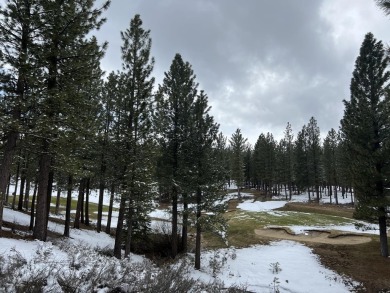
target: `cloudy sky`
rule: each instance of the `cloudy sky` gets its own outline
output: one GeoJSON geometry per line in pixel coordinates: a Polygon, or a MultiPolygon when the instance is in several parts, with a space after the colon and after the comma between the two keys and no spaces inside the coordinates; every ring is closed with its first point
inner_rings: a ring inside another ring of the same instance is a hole
{"type": "Polygon", "coordinates": [[[343,113],[342,99],[349,99],[349,85],[355,61],[365,34],[371,32],[386,44],[390,43],[390,17],[386,17],[373,0],[244,0],[114,0],[105,15],[108,21],[97,34],[98,40],[110,42],[102,66],[106,72],[121,69],[120,49],[121,43],[120,32],[129,27],[130,18],[139,13],[146,29],[151,29],[152,53],[156,60],[154,75],[158,85],[169,67],[175,54],[180,53],[184,60],[192,64],[199,85],[208,95],[214,117],[224,134],[229,137],[239,127],[252,145],[261,133],[272,132],[277,140],[282,138],[287,122],[291,122],[295,135],[313,115],[317,120],[323,136],[332,128],[338,129],[343,113]]]}

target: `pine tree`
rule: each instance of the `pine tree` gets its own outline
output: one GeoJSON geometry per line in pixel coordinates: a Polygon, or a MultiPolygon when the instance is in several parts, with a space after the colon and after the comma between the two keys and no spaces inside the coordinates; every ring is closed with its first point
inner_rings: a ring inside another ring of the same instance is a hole
{"type": "Polygon", "coordinates": [[[389,15],[390,13],[390,1],[388,0],[375,0],[378,6],[383,10],[386,15],[389,15]]]}
{"type": "Polygon", "coordinates": [[[154,79],[151,75],[154,64],[154,58],[150,58],[151,44],[150,31],[142,29],[142,20],[138,14],[131,20],[129,29],[121,33],[123,44],[121,48],[122,52],[122,63],[123,71],[119,83],[119,94],[115,105],[117,113],[116,126],[119,130],[120,136],[117,141],[121,157],[121,162],[119,166],[122,171],[121,178],[121,195],[120,208],[116,233],[114,254],[117,258],[121,258],[121,250],[123,226],[122,218],[126,220],[125,255],[130,254],[130,246],[134,235],[141,233],[145,234],[149,222],[148,213],[151,206],[151,195],[153,167],[152,163],[154,146],[151,126],[152,102],[152,94],[154,79]]]}
{"type": "Polygon", "coordinates": [[[8,0],[5,7],[0,9],[0,50],[1,63],[6,65],[2,80],[3,83],[2,88],[7,98],[2,101],[3,111],[1,117],[2,133],[6,140],[3,147],[3,151],[0,163],[0,231],[2,226],[3,204],[5,198],[7,183],[17,142],[22,130],[22,117],[26,115],[27,110],[29,106],[29,95],[28,88],[33,88],[34,75],[31,71],[34,66],[35,59],[28,53],[32,50],[35,31],[37,25],[36,21],[39,16],[39,7],[37,1],[29,0],[8,0]]]}
{"type": "Polygon", "coordinates": [[[356,208],[356,214],[377,218],[379,223],[381,250],[381,256],[388,257],[387,231],[386,226],[387,214],[386,210],[389,204],[386,198],[388,185],[390,128],[389,116],[390,112],[389,87],[390,72],[386,70],[389,62],[383,46],[382,42],[375,39],[372,33],[367,33],[360,49],[360,54],[356,60],[350,87],[351,96],[349,101],[344,100],[345,108],[341,126],[342,135],[348,147],[349,156],[351,160],[350,171],[353,176],[353,185],[358,204],[356,208]]]}
{"type": "Polygon", "coordinates": [[[108,8],[109,2],[105,2],[101,8],[94,8],[94,1],[89,0],[81,1],[41,1],[42,11],[40,15],[39,24],[40,29],[39,34],[42,41],[40,45],[41,52],[38,56],[42,77],[45,83],[45,87],[37,101],[37,106],[39,111],[34,132],[40,139],[41,153],[39,167],[37,213],[33,236],[40,240],[46,240],[47,228],[48,197],[50,174],[53,166],[55,155],[58,150],[55,145],[56,141],[60,141],[74,131],[78,131],[83,124],[77,114],[87,103],[83,94],[78,87],[91,77],[91,69],[96,67],[96,59],[101,58],[103,54],[102,50],[96,51],[96,39],[86,39],[88,33],[93,29],[99,28],[104,21],[101,17],[102,12],[108,8]]]}
{"type": "MultiPolygon", "coordinates": [[[[202,211],[209,211],[216,212],[214,208],[214,203],[224,185],[224,177],[223,166],[218,165],[219,153],[214,150],[217,139],[219,125],[215,123],[213,117],[209,115],[210,108],[208,105],[208,98],[202,90],[197,97],[192,110],[192,127],[190,132],[190,136],[188,141],[191,146],[188,150],[190,154],[188,165],[191,169],[189,173],[187,184],[188,191],[196,194],[196,237],[195,260],[195,268],[200,270],[201,234],[210,224],[210,219],[205,219],[206,215],[202,215],[202,211]]],[[[214,220],[218,219],[217,212],[215,214],[214,220]]]]}
{"type": "Polygon", "coordinates": [[[99,189],[98,208],[96,228],[98,233],[100,233],[102,228],[102,223],[104,192],[107,187],[107,183],[111,178],[111,185],[114,185],[115,180],[114,175],[109,173],[114,173],[115,155],[111,150],[115,147],[112,146],[114,133],[113,131],[114,117],[114,105],[116,97],[119,95],[118,91],[119,75],[114,72],[111,72],[104,83],[102,88],[101,105],[98,115],[98,119],[100,122],[100,126],[97,132],[98,134],[98,142],[97,149],[99,165],[97,173],[99,184],[99,189]]]}
{"type": "Polygon", "coordinates": [[[232,149],[231,168],[231,177],[235,182],[237,187],[238,193],[238,197],[241,198],[240,190],[244,183],[245,178],[244,167],[245,169],[244,162],[244,153],[246,146],[247,139],[243,137],[240,129],[237,129],[232,135],[231,139],[229,141],[232,149]]]}
{"type": "Polygon", "coordinates": [[[315,187],[316,194],[318,203],[320,199],[319,187],[321,182],[322,176],[321,156],[322,156],[320,140],[320,130],[314,117],[312,117],[306,127],[307,143],[308,167],[308,173],[310,185],[315,187]]]}
{"type": "MultiPolygon", "coordinates": [[[[347,142],[342,136],[340,129],[337,134],[337,145],[338,145],[336,153],[336,171],[338,175],[338,181],[341,188],[343,198],[347,196],[346,191],[348,187],[352,189],[352,174],[350,171],[350,164],[351,160],[350,155],[351,155],[348,151],[348,147],[347,142]]],[[[352,193],[351,191],[351,203],[354,203],[352,193]]]]}
{"type": "Polygon", "coordinates": [[[246,149],[244,151],[244,173],[245,181],[244,179],[245,186],[251,187],[253,184],[254,171],[253,168],[253,163],[252,159],[253,155],[252,156],[253,151],[251,145],[247,144],[246,149]]]}
{"type": "Polygon", "coordinates": [[[332,128],[328,133],[324,141],[323,148],[323,164],[325,179],[329,189],[330,201],[332,197],[332,189],[334,186],[335,190],[334,196],[337,205],[338,203],[337,190],[338,184],[337,163],[337,159],[338,139],[336,131],[332,128]]]}
{"type": "Polygon", "coordinates": [[[191,113],[197,93],[197,85],[193,71],[189,62],[184,62],[180,54],[176,54],[173,60],[169,71],[165,73],[165,77],[162,85],[160,85],[157,95],[156,125],[160,135],[159,140],[161,151],[158,170],[160,187],[169,194],[172,200],[172,257],[176,257],[178,250],[177,234],[178,234],[177,224],[178,212],[177,208],[179,195],[186,191],[182,184],[188,172],[186,158],[186,141],[190,133],[191,123],[191,113]]]}
{"type": "Polygon", "coordinates": [[[275,181],[276,163],[276,143],[272,134],[268,132],[265,138],[265,150],[264,148],[265,154],[265,175],[264,179],[266,183],[267,188],[266,192],[271,191],[272,193],[272,188],[275,181]]]}
{"type": "Polygon", "coordinates": [[[220,180],[221,180],[230,185],[230,155],[229,150],[227,146],[227,139],[223,134],[221,131],[218,135],[216,142],[216,156],[217,164],[220,168],[220,172],[219,173],[221,177],[220,180]]]}
{"type": "Polygon", "coordinates": [[[292,193],[292,187],[294,180],[294,168],[293,170],[294,162],[294,136],[292,130],[291,124],[288,121],[284,134],[285,148],[285,156],[286,156],[285,160],[286,164],[285,166],[286,170],[286,177],[288,186],[289,194],[289,198],[291,201],[292,193]]]}
{"type": "Polygon", "coordinates": [[[287,175],[287,171],[288,171],[286,167],[287,163],[286,148],[286,141],[282,138],[276,146],[275,153],[275,182],[277,186],[278,193],[280,194],[281,186],[282,188],[283,185],[285,194],[286,200],[288,199],[287,190],[287,181],[288,183],[287,175]]]}
{"type": "MultiPolygon", "coordinates": [[[[296,184],[300,192],[304,191],[305,189],[309,187],[308,163],[308,153],[307,148],[308,150],[307,143],[306,126],[304,125],[301,131],[298,132],[294,150],[295,158],[294,172],[296,175],[296,184]]],[[[309,201],[310,199],[310,192],[309,194],[309,201]]]]}
{"type": "Polygon", "coordinates": [[[276,144],[272,134],[270,133],[265,134],[267,135],[261,134],[258,139],[255,146],[255,162],[256,176],[259,181],[262,189],[263,189],[267,195],[272,189],[275,177],[276,161],[276,144]]]}

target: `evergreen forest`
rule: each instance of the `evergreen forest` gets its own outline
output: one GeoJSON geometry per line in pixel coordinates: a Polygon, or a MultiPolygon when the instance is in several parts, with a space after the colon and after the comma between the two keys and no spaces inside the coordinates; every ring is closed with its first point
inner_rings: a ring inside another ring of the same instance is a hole
{"type": "MultiPolygon", "coordinates": [[[[30,229],[33,240],[47,241],[50,237],[48,222],[51,215],[59,214],[59,205],[65,205],[63,237],[69,237],[70,229],[87,228],[116,237],[112,256],[121,259],[148,246],[173,259],[188,251],[190,241],[195,246],[195,268],[201,269],[201,240],[203,234],[222,235],[227,231],[224,200],[229,195],[228,190],[235,187],[239,201],[243,190],[252,190],[271,200],[276,195],[288,201],[295,195],[306,193],[308,202],[318,203],[325,198],[335,204],[348,197],[354,209],[354,218],[379,224],[381,257],[389,257],[388,247],[390,159],[390,92],[389,49],[370,32],[365,35],[351,76],[350,97],[344,97],[344,113],[339,129],[330,129],[324,138],[314,116],[304,125],[291,125],[287,120],[283,138],[277,140],[271,132],[261,133],[253,146],[238,127],[230,137],[220,131],[220,126],[212,115],[207,93],[201,88],[191,64],[177,52],[161,83],[156,85],[154,74],[155,58],[151,55],[152,43],[150,32],[144,25],[140,15],[133,15],[127,29],[120,32],[122,69],[105,73],[100,65],[108,44],[98,42],[92,33],[103,25],[110,0],[96,6],[95,0],[60,1],[9,0],[0,9],[0,237],[6,237],[2,213],[7,207],[30,215],[30,229]],[[150,228],[150,213],[158,203],[171,207],[167,241],[160,243],[150,228]],[[89,198],[92,191],[98,192],[96,219],[91,219],[91,204],[89,198]],[[74,214],[72,210],[73,194],[78,195],[74,214]],[[118,215],[117,225],[110,224],[113,213],[118,215]],[[105,198],[109,198],[108,211],[104,206],[105,198]],[[102,221],[105,214],[108,222],[102,221]]],[[[389,1],[378,1],[386,11],[390,11],[389,1]]]]}

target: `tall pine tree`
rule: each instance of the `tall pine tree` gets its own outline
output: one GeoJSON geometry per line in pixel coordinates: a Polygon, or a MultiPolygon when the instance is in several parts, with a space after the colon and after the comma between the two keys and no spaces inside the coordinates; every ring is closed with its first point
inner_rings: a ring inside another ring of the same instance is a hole
{"type": "Polygon", "coordinates": [[[159,140],[161,151],[161,156],[159,162],[158,170],[160,186],[165,192],[169,194],[172,200],[172,257],[176,257],[178,250],[178,203],[179,195],[186,191],[183,184],[190,171],[186,159],[188,155],[186,152],[188,144],[185,144],[189,137],[191,126],[191,113],[195,99],[197,95],[197,84],[195,81],[195,76],[191,66],[188,62],[184,62],[180,54],[176,54],[173,60],[169,71],[165,73],[165,77],[162,85],[160,85],[157,95],[156,125],[160,135],[159,140]]]}
{"type": "Polygon", "coordinates": [[[390,107],[389,86],[390,72],[386,70],[389,62],[383,46],[382,42],[375,39],[372,33],[367,33],[360,49],[360,54],[356,60],[350,87],[351,96],[349,101],[344,100],[345,110],[341,125],[342,134],[347,144],[351,161],[350,170],[353,175],[353,184],[355,196],[358,200],[357,212],[377,219],[379,223],[381,250],[381,256],[388,257],[387,231],[386,226],[388,201],[385,197],[388,193],[388,186],[390,155],[390,107]]]}
{"type": "Polygon", "coordinates": [[[237,129],[232,135],[229,141],[231,146],[232,151],[231,164],[231,177],[235,182],[237,187],[238,193],[238,197],[241,198],[241,189],[244,183],[245,179],[244,153],[246,146],[247,139],[243,137],[240,129],[237,129]]]}
{"type": "Polygon", "coordinates": [[[320,193],[319,189],[322,177],[322,165],[321,167],[322,159],[321,161],[322,155],[320,141],[320,130],[314,117],[311,117],[309,122],[306,127],[307,143],[308,174],[309,178],[309,184],[314,187],[316,194],[317,199],[318,203],[320,199],[320,193]]]}
{"type": "Polygon", "coordinates": [[[94,0],[83,0],[81,1],[41,1],[42,10],[39,21],[39,34],[42,41],[40,45],[41,53],[37,56],[45,85],[44,89],[36,100],[39,113],[33,133],[38,137],[41,150],[39,161],[38,194],[36,217],[36,221],[33,234],[35,238],[45,241],[47,236],[48,196],[51,192],[49,184],[54,160],[57,152],[56,141],[60,141],[83,124],[82,118],[75,114],[88,103],[86,96],[78,87],[91,77],[91,71],[96,65],[96,59],[102,58],[103,54],[101,50],[97,50],[95,38],[86,39],[91,30],[99,28],[104,21],[101,17],[102,12],[108,8],[109,2],[105,2],[101,8],[94,8],[94,0]]]}
{"type": "Polygon", "coordinates": [[[2,114],[0,119],[2,136],[5,140],[2,150],[0,161],[0,231],[2,226],[3,203],[5,198],[6,190],[15,149],[20,135],[23,130],[23,119],[26,115],[30,104],[29,93],[33,90],[34,77],[37,74],[33,72],[36,60],[31,54],[36,36],[37,21],[39,18],[40,8],[36,0],[8,0],[4,8],[0,8],[0,60],[3,65],[2,72],[2,114]]]}
{"type": "Polygon", "coordinates": [[[121,48],[122,52],[122,63],[123,71],[119,84],[119,95],[116,102],[117,117],[116,122],[120,135],[117,141],[117,146],[121,156],[121,161],[118,167],[122,170],[120,186],[121,186],[121,196],[114,252],[116,257],[120,259],[122,239],[125,238],[125,256],[129,254],[133,235],[147,230],[148,224],[148,212],[151,207],[151,195],[153,167],[152,163],[153,139],[151,126],[152,102],[152,94],[154,79],[151,75],[154,64],[154,58],[150,57],[151,45],[150,31],[142,28],[142,20],[138,14],[131,20],[129,29],[121,33],[123,44],[121,48]],[[124,223],[126,227],[126,237],[122,237],[124,223]]]}

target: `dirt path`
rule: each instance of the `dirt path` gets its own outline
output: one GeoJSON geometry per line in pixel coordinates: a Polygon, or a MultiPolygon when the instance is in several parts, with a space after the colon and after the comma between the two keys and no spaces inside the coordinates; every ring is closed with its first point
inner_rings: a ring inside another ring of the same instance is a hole
{"type": "Polygon", "coordinates": [[[365,243],[372,241],[370,237],[357,234],[333,234],[327,231],[309,230],[304,234],[294,234],[289,232],[286,228],[281,227],[277,228],[256,229],[255,234],[262,237],[299,241],[306,242],[324,243],[327,244],[349,245],[353,245],[365,243]]]}

